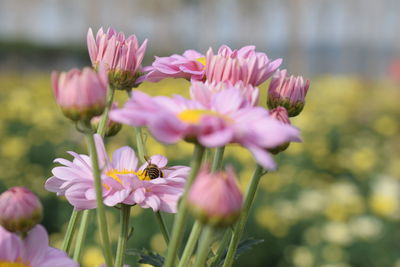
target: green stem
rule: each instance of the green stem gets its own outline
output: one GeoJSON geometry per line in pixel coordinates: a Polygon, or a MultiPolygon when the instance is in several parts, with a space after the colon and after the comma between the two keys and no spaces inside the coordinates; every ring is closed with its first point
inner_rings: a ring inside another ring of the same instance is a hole
{"type": "Polygon", "coordinates": [[[98,157],[95,144],[94,137],[92,134],[86,134],[89,149],[93,172],[95,185],[96,197],[97,210],[96,211],[97,215],[98,225],[101,237],[105,262],[107,267],[113,267],[112,259],[111,248],[109,239],[108,230],[103,201],[101,178],[98,162],[98,157]]]}
{"type": "Polygon", "coordinates": [[[222,240],[219,245],[218,249],[215,255],[210,264],[210,267],[217,267],[222,256],[225,250],[226,245],[229,240],[230,234],[231,233],[230,229],[226,229],[222,240]]]}
{"type": "Polygon", "coordinates": [[[178,267],[184,267],[189,266],[189,262],[201,232],[202,226],[202,224],[198,221],[197,220],[193,226],[193,227],[188,240],[185,247],[181,260],[178,267]]]}
{"type": "Polygon", "coordinates": [[[131,206],[123,204],[122,204],[121,208],[120,217],[120,224],[121,222],[120,232],[118,240],[117,250],[115,263],[115,267],[122,267],[124,262],[124,258],[126,249],[127,240],[129,228],[129,222],[130,216],[131,206]]]}
{"type": "Polygon", "coordinates": [[[73,259],[78,262],[80,261],[80,260],[82,249],[86,235],[88,227],[88,222],[90,219],[92,213],[91,210],[85,210],[80,214],[84,214],[82,216],[80,227],[77,236],[75,244],[75,248],[73,256],[73,259]]]}
{"type": "MultiPolygon", "coordinates": [[[[85,210],[80,224],[79,229],[77,240],[74,252],[74,259],[78,261],[81,255],[81,252],[85,239],[89,222],[91,216],[89,216],[92,211],[88,210],[85,210]]],[[[108,115],[113,101],[114,95],[114,90],[109,86],[108,85],[107,92],[107,101],[106,106],[101,118],[97,131],[97,133],[104,137],[107,127],[108,115]]],[[[83,211],[79,211],[80,214],[83,211]]]]}
{"type": "Polygon", "coordinates": [[[73,238],[74,233],[79,219],[81,214],[80,212],[74,209],[72,212],[67,228],[62,245],[61,249],[64,251],[68,254],[71,246],[71,242],[73,238]]]}
{"type": "Polygon", "coordinates": [[[107,92],[107,101],[106,106],[101,118],[97,131],[97,133],[104,137],[105,134],[107,129],[108,115],[109,112],[111,108],[114,96],[114,90],[109,86],[108,85],[107,92]]]}
{"type": "Polygon", "coordinates": [[[232,266],[234,260],[237,247],[244,230],[246,224],[250,209],[254,200],[258,185],[261,178],[263,174],[263,168],[259,165],[257,165],[250,182],[243,205],[243,209],[238,221],[234,227],[234,231],[233,231],[225,262],[224,263],[223,267],[228,267],[232,266]]]}
{"type": "Polygon", "coordinates": [[[225,146],[223,146],[216,148],[216,149],[212,165],[211,170],[211,172],[214,172],[220,169],[222,164],[223,157],[225,148],[225,146]]]}
{"type": "Polygon", "coordinates": [[[135,127],[135,131],[136,141],[137,148],[139,159],[140,162],[143,163],[145,162],[145,160],[144,158],[146,154],[146,152],[143,140],[141,129],[140,127],[135,127]]]}
{"type": "Polygon", "coordinates": [[[160,212],[158,211],[154,213],[157,221],[159,225],[160,229],[165,241],[167,246],[168,246],[170,238],[169,235],[169,233],[163,218],[160,212]]]}
{"type": "Polygon", "coordinates": [[[204,228],[200,242],[196,259],[194,266],[195,267],[204,267],[208,256],[209,254],[211,242],[212,242],[215,231],[214,227],[207,225],[204,228]]]}
{"type": "Polygon", "coordinates": [[[205,148],[201,144],[196,144],[191,163],[191,170],[188,178],[185,185],[184,192],[180,200],[179,210],[175,218],[173,227],[171,240],[168,247],[166,260],[165,267],[170,267],[174,266],[175,258],[178,252],[180,243],[183,235],[185,223],[188,213],[187,204],[187,200],[188,192],[191,186],[195,179],[200,167],[205,148]]]}

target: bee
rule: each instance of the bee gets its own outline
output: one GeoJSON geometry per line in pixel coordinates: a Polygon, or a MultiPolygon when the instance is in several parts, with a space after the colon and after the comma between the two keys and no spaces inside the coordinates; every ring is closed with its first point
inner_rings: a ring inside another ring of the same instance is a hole
{"type": "Polygon", "coordinates": [[[162,169],[164,168],[157,168],[159,167],[155,164],[151,163],[151,159],[149,157],[145,156],[144,157],[145,159],[148,164],[148,165],[143,171],[143,173],[151,179],[155,179],[161,177],[162,179],[164,175],[163,174],[162,169]]]}

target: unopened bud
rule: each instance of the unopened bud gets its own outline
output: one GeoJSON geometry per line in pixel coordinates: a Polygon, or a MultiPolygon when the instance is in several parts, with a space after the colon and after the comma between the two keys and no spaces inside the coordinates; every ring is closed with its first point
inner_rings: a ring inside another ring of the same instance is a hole
{"type": "Polygon", "coordinates": [[[289,117],[293,117],[298,115],[302,110],[304,106],[305,102],[305,98],[310,84],[309,80],[305,80],[300,76],[296,77],[292,76],[288,77],[286,70],[281,70],[276,72],[271,81],[268,92],[268,99],[267,103],[269,108],[272,109],[276,108],[280,106],[284,107],[288,112],[289,117]]]}
{"type": "MultiPolygon", "coordinates": [[[[287,110],[283,107],[280,106],[270,111],[270,116],[282,123],[285,124],[291,124],[290,120],[289,119],[287,110]]],[[[290,144],[290,142],[287,142],[274,148],[268,150],[270,153],[275,154],[282,152],[288,148],[290,144]]]]}
{"type": "Polygon", "coordinates": [[[228,226],[234,223],[238,218],[240,214],[242,206],[243,198],[236,179],[236,176],[232,168],[228,168],[227,171],[222,171],[214,173],[211,173],[203,169],[199,174],[189,192],[188,199],[189,206],[191,211],[195,217],[204,223],[216,226],[228,226]]]}
{"type": "Polygon", "coordinates": [[[74,121],[84,120],[88,121],[93,117],[102,114],[106,104],[107,82],[107,76],[104,67],[100,67],[98,73],[90,68],[85,68],[81,71],[77,69],[73,69],[68,72],[64,72],[60,74],[56,72],[52,72],[52,79],[54,95],[58,104],[61,108],[65,116],[74,121]]]}
{"type": "Polygon", "coordinates": [[[43,209],[41,203],[35,194],[31,192],[31,191],[24,187],[13,187],[4,192],[0,196],[0,224],[6,229],[11,232],[26,233],[42,220],[42,211],[43,209]]]}

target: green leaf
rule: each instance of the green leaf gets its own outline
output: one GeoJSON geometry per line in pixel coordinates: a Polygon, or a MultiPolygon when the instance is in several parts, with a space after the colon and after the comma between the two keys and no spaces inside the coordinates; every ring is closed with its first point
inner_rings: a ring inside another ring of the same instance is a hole
{"type": "MultiPolygon", "coordinates": [[[[257,239],[249,238],[250,239],[241,240],[238,245],[234,258],[236,259],[242,254],[247,251],[251,250],[254,246],[263,242],[265,241],[261,239],[257,239]]],[[[218,266],[222,266],[225,260],[227,254],[227,250],[226,248],[222,255],[221,259],[218,264],[218,266]]]]}
{"type": "Polygon", "coordinates": [[[155,252],[149,251],[145,249],[128,249],[126,253],[126,254],[131,255],[138,256],[138,263],[148,264],[153,266],[156,267],[162,267],[164,263],[164,257],[155,252]]]}

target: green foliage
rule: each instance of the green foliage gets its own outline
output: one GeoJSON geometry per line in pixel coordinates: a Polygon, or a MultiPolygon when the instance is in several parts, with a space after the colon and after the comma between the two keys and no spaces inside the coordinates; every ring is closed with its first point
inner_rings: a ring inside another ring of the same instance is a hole
{"type": "Polygon", "coordinates": [[[164,257],[163,257],[157,253],[144,249],[138,250],[140,249],[127,249],[127,250],[126,254],[136,256],[138,257],[138,263],[148,264],[153,266],[156,267],[162,267],[164,263],[164,257]]]}

